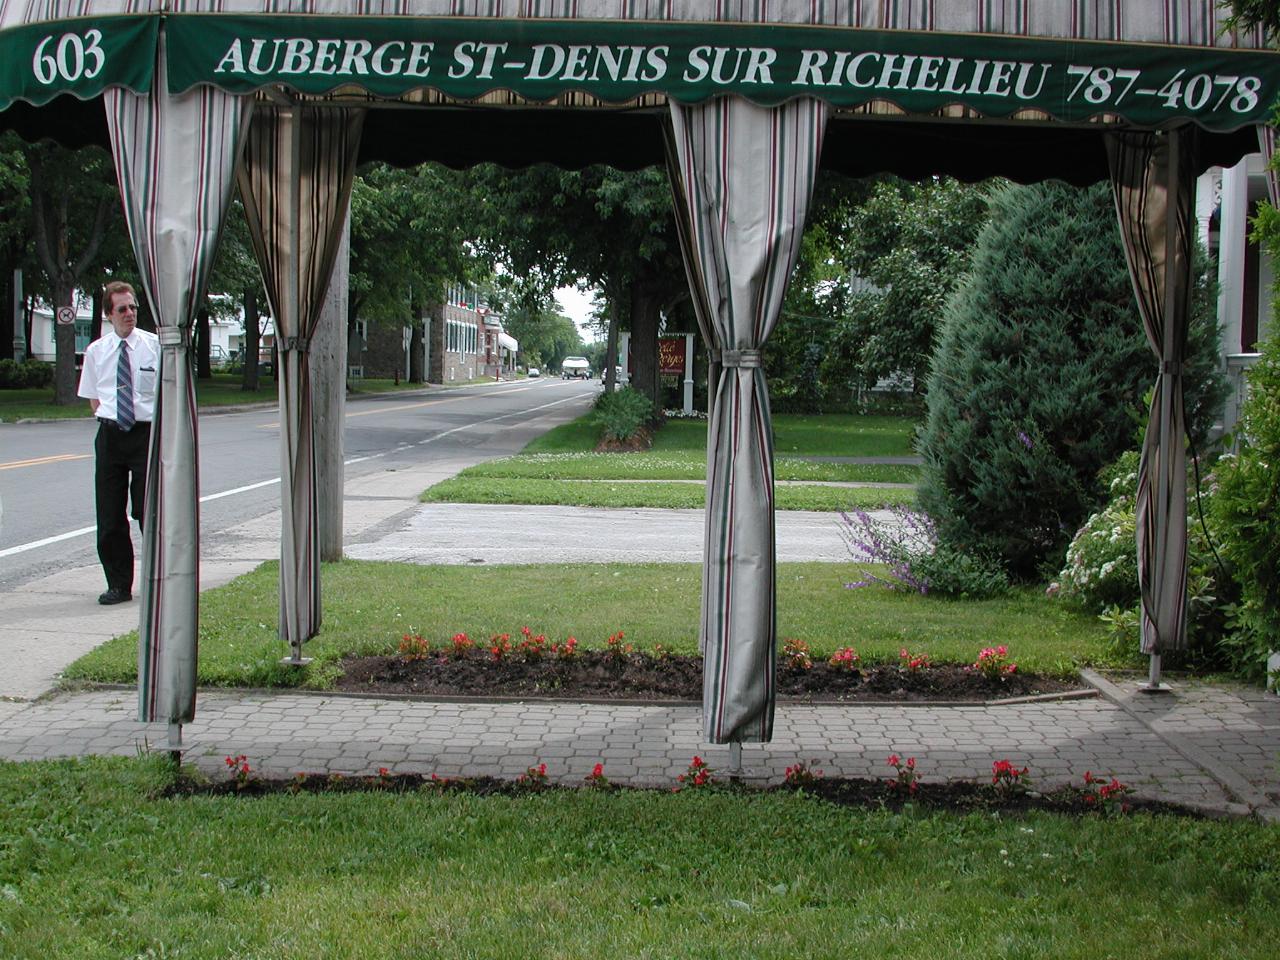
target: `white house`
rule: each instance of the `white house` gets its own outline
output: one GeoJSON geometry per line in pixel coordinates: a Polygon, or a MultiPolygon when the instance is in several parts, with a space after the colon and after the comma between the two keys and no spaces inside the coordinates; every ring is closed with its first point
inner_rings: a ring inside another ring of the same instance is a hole
{"type": "Polygon", "coordinates": [[[1245,386],[1244,373],[1257,359],[1257,344],[1274,331],[1273,295],[1274,271],[1271,259],[1250,236],[1250,222],[1261,202],[1268,199],[1267,169],[1263,153],[1254,153],[1229,168],[1213,167],[1200,177],[1197,186],[1196,210],[1198,238],[1217,262],[1218,296],[1218,319],[1222,326],[1222,362],[1232,385],[1220,426],[1222,431],[1230,430],[1236,421],[1245,386]]]}
{"type": "MultiPolygon", "coordinates": [[[[211,358],[215,363],[239,356],[243,348],[243,316],[238,307],[235,316],[222,318],[211,316],[209,324],[211,358]]],[[[54,308],[38,300],[32,312],[31,341],[27,346],[28,358],[54,363],[56,355],[54,308]]],[[[92,300],[85,294],[78,291],[75,296],[76,308],[76,353],[81,356],[89,344],[93,321],[92,300]]],[[[270,347],[273,331],[271,320],[267,317],[262,338],[263,347],[270,347]]],[[[109,320],[98,317],[101,332],[110,330],[109,320]]]]}

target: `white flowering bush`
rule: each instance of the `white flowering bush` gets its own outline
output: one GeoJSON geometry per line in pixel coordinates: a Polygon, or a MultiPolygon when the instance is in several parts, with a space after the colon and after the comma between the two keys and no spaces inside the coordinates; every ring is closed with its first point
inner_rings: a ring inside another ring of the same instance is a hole
{"type": "Polygon", "coordinates": [[[1070,602],[1097,613],[1112,607],[1130,607],[1139,601],[1136,552],[1136,521],[1135,517],[1138,458],[1137,453],[1126,453],[1110,472],[1109,501],[1078,530],[1067,549],[1065,565],[1051,590],[1070,602]]]}
{"type": "MultiPolygon", "coordinates": [[[[1048,591],[1083,609],[1099,614],[1111,627],[1117,650],[1136,650],[1139,595],[1136,549],[1136,494],[1139,454],[1129,451],[1105,472],[1111,499],[1078,530],[1067,549],[1065,565],[1048,591]]],[[[1212,669],[1231,659],[1221,645],[1233,614],[1237,588],[1223,577],[1199,514],[1202,506],[1208,523],[1213,523],[1212,505],[1219,486],[1212,473],[1202,479],[1198,503],[1194,475],[1188,477],[1188,543],[1187,564],[1189,665],[1212,669]]],[[[1218,525],[1212,525],[1209,532],[1216,542],[1218,525]]]]}

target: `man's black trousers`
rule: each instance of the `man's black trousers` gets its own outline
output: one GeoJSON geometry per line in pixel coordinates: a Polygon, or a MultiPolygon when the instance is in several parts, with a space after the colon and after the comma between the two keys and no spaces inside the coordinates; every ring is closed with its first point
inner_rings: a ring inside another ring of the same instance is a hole
{"type": "Polygon", "coordinates": [[[141,524],[143,516],[150,423],[138,423],[128,432],[121,431],[112,421],[100,421],[95,443],[96,462],[95,485],[98,554],[106,576],[108,586],[132,593],[134,558],[127,508],[131,507],[132,517],[141,524]]]}

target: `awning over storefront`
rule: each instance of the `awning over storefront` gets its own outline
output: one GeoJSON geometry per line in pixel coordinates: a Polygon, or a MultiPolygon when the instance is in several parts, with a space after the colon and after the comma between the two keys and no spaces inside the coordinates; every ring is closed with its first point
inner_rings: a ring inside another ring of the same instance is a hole
{"type": "Polygon", "coordinates": [[[1107,177],[1102,127],[1163,128],[1193,123],[1204,129],[1203,162],[1228,162],[1253,148],[1253,126],[1266,120],[1280,90],[1280,59],[1251,34],[1222,34],[1212,0],[1193,1],[1181,15],[1161,4],[1112,2],[1105,11],[1053,0],[1038,3],[748,4],[749,14],[716,13],[714,3],[570,2],[407,0],[385,17],[363,0],[329,0],[326,14],[280,12],[264,0],[178,1],[167,12],[141,12],[126,0],[80,0],[75,18],[45,18],[31,7],[0,9],[0,110],[11,108],[0,124],[72,143],[106,139],[101,117],[82,103],[113,86],[145,94],[153,85],[162,29],[170,94],[210,85],[229,93],[387,107],[411,104],[451,105],[426,124],[397,110],[372,111],[362,139],[361,158],[408,164],[431,158],[456,167],[491,158],[515,167],[545,159],[572,167],[600,161],[628,168],[662,162],[654,116],[665,117],[668,100],[691,104],[730,94],[762,106],[805,97],[830,107],[832,145],[856,136],[859,150],[829,149],[824,164],[854,175],[893,170],[912,176],[939,173],[1085,182],[1107,177]],[[30,110],[63,96],[54,115],[30,110]]]}
{"type": "Polygon", "coordinates": [[[351,16],[177,11],[167,14],[100,16],[10,25],[0,34],[0,108],[20,99],[37,105],[63,93],[92,98],[111,85],[146,93],[152,86],[160,23],[167,33],[168,93],[179,93],[204,84],[237,94],[273,87],[315,96],[360,94],[390,100],[426,90],[469,103],[503,91],[533,103],[549,103],[577,94],[606,105],[630,103],[651,94],[692,104],[730,93],[760,105],[775,105],[800,96],[818,99],[837,109],[879,104],[892,115],[938,115],[961,108],[976,116],[1076,122],[1104,119],[1152,127],[1189,120],[1221,133],[1264,120],[1280,87],[1280,71],[1271,52],[1232,46],[1191,46],[981,33],[855,29],[837,26],[665,20],[351,16]]]}
{"type": "Polygon", "coordinates": [[[504,332],[498,333],[498,343],[500,348],[507,350],[513,354],[519,351],[519,345],[517,340],[504,332]]]}

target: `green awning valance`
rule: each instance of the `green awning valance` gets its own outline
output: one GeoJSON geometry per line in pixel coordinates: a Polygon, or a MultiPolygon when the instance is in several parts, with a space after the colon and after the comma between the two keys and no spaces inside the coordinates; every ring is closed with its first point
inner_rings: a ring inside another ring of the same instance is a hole
{"type": "Polygon", "coordinates": [[[40,22],[0,31],[0,111],[18,100],[39,106],[62,94],[70,93],[84,100],[98,97],[107,87],[123,87],[141,93],[151,91],[161,18],[150,15],[81,18],[40,22]]]}
{"type": "Polygon", "coordinates": [[[800,96],[817,96],[836,106],[858,106],[875,100],[890,101],[909,114],[929,114],[958,103],[987,116],[1005,117],[1028,109],[1073,122],[1112,112],[1139,126],[1159,126],[1191,119],[1210,129],[1229,130],[1266,119],[1280,87],[1280,55],[1258,50],[1071,41],[986,35],[736,23],[304,16],[238,15],[171,16],[167,28],[171,90],[180,91],[201,83],[240,93],[277,83],[305,93],[322,94],[349,84],[386,98],[427,87],[466,101],[503,89],[533,101],[547,101],[567,92],[583,92],[606,102],[623,102],[654,92],[688,103],[731,92],[762,104],[776,104],[800,96]]]}
{"type": "Polygon", "coordinates": [[[351,86],[388,99],[426,88],[466,101],[503,89],[538,103],[575,91],[608,103],[623,103],[650,92],[691,103],[729,92],[766,105],[814,95],[840,108],[887,101],[908,115],[930,115],[957,103],[987,117],[1046,115],[1060,121],[1079,121],[1110,114],[1143,128],[1193,121],[1210,130],[1227,131],[1266,120],[1280,90],[1280,55],[1270,51],[1219,47],[1063,40],[986,34],[715,22],[449,17],[326,16],[287,14],[178,13],[162,15],[124,15],[42,22],[0,32],[0,109],[19,99],[39,106],[62,92],[89,99],[110,85],[149,90],[160,23],[165,25],[170,90],[177,93],[205,83],[243,94],[272,84],[315,95],[351,86]]]}

